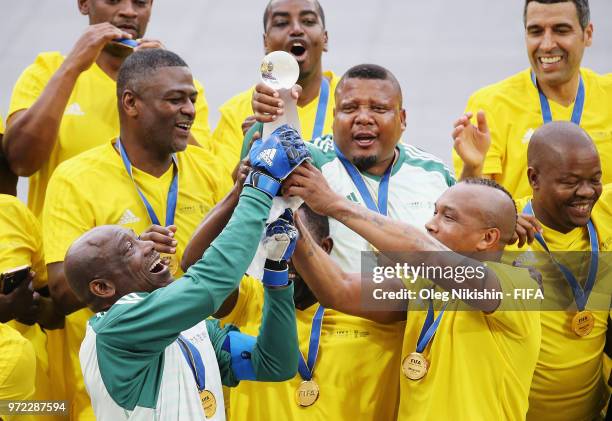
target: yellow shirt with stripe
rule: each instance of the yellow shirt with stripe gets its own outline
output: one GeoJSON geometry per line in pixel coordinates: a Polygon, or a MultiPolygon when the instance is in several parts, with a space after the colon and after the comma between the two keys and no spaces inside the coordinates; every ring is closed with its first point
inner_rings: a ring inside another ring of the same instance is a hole
{"type": "MultiPolygon", "coordinates": [[[[109,139],[119,135],[119,120],[117,108],[116,83],[95,63],[79,76],[66,106],[59,129],[56,141],[49,158],[43,165],[29,180],[28,206],[37,218],[41,217],[47,185],[52,174],[60,163],[80,153],[103,144],[109,139]]],[[[64,61],[64,57],[58,52],[46,52],[38,55],[33,64],[26,68],[19,78],[13,90],[9,108],[9,116],[18,111],[30,108],[40,96],[49,81],[64,61]]],[[[208,119],[208,108],[203,87],[199,82],[194,81],[198,92],[198,99],[196,103],[196,119],[191,131],[196,140],[202,144],[207,143],[211,134],[208,119]]]]}
{"type": "MultiPolygon", "coordinates": [[[[50,180],[43,216],[44,244],[47,263],[61,262],[72,242],[92,227],[109,224],[119,224],[140,234],[151,225],[151,221],[113,143],[109,141],[103,145],[84,153],[60,165],[50,180]]],[[[231,184],[218,181],[219,170],[212,156],[205,149],[188,145],[184,152],[177,153],[178,163],[178,181],[179,191],[175,217],[177,248],[176,256],[179,262],[186,246],[196,228],[208,212],[231,188],[231,184]]],[[[86,322],[93,314],[88,308],[76,312],[67,317],[66,329],[67,382],[75,389],[68,389],[73,397],[73,414],[84,414],[81,419],[94,419],[82,378],[78,354],[85,332],[86,322]]],[[[151,204],[160,221],[165,222],[167,193],[173,177],[173,167],[171,166],[159,179],[132,166],[134,179],[151,204]]],[[[179,267],[177,277],[182,274],[179,267]]]]}
{"type": "MultiPolygon", "coordinates": [[[[396,420],[398,385],[395,369],[399,364],[396,351],[401,345],[401,333],[404,323],[388,325],[374,324],[359,318],[348,316],[326,308],[323,319],[319,351],[313,377],[320,389],[319,399],[311,407],[299,407],[296,402],[295,393],[302,379],[299,373],[291,380],[280,383],[243,382],[230,391],[229,419],[233,421],[262,420],[361,420],[396,420]]],[[[257,335],[261,321],[263,302],[263,287],[259,281],[245,275],[240,285],[239,297],[234,309],[222,322],[236,324],[244,334],[257,335]]],[[[299,347],[303,356],[307,359],[312,321],[319,304],[314,304],[304,311],[296,310],[299,347]]]]}
{"type": "MultiPolygon", "coordinates": [[[[230,175],[240,159],[244,136],[242,130],[242,124],[247,117],[254,115],[251,103],[252,95],[255,88],[251,88],[233,97],[220,107],[220,119],[213,133],[209,147],[216,157],[222,162],[226,175],[230,175]]],[[[304,140],[311,140],[312,138],[319,101],[319,95],[314,100],[302,107],[297,108],[301,129],[301,135],[304,140]]],[[[323,130],[323,135],[332,133],[333,113],[335,102],[335,90],[339,79],[332,71],[327,71],[323,74],[330,82],[330,89],[323,130]]]]}
{"type": "MultiPolygon", "coordinates": [[[[491,134],[491,145],[485,160],[483,174],[495,174],[495,179],[501,184],[516,198],[525,197],[532,194],[527,178],[527,150],[529,141],[534,131],[542,125],[543,121],[538,91],[531,79],[530,68],[507,79],[479,90],[470,97],[465,111],[475,113],[480,110],[485,111],[491,134]]],[[[580,126],[590,134],[600,154],[603,170],[603,183],[612,182],[612,98],[612,74],[600,75],[584,67],[581,71],[585,86],[586,97],[580,126]]],[[[549,101],[554,120],[570,121],[574,104],[565,107],[553,101],[549,101]]],[[[463,163],[453,150],[453,158],[456,174],[461,174],[463,163]]]]}
{"type": "MultiPolygon", "coordinates": [[[[24,265],[30,266],[36,275],[33,287],[39,289],[47,286],[47,273],[43,253],[42,232],[38,221],[21,201],[12,196],[0,194],[0,229],[3,239],[0,243],[0,273],[24,265]]],[[[63,368],[61,364],[62,354],[61,344],[63,336],[61,330],[45,331],[37,324],[29,326],[13,320],[6,324],[31,343],[37,361],[31,365],[36,368],[35,387],[31,399],[49,400],[54,399],[58,400],[65,399],[63,380],[63,368]]],[[[21,380],[27,384],[27,378],[21,380]]]]}
{"type": "MultiPolygon", "coordinates": [[[[608,253],[602,253],[596,283],[585,307],[592,310],[595,320],[593,331],[586,337],[578,337],[571,329],[571,322],[577,311],[570,286],[540,244],[535,241],[520,250],[527,252],[516,255],[532,263],[542,275],[545,300],[541,314],[542,332],[542,345],[530,393],[530,405],[527,419],[540,421],[593,419],[607,402],[607,391],[602,375],[603,348],[605,344],[610,300],[612,295],[608,253]],[[570,308],[565,311],[554,311],[559,308],[570,308]],[[556,303],[553,308],[549,301],[556,303]]],[[[590,253],[576,253],[590,251],[590,246],[587,227],[580,227],[564,234],[543,225],[543,234],[550,251],[567,252],[555,256],[571,270],[583,286],[588,274],[590,253]]],[[[612,197],[604,195],[592,211],[592,219],[598,233],[601,252],[611,251],[612,242],[612,215],[603,204],[603,199],[609,202],[612,197]]],[[[527,197],[517,201],[517,207],[520,212],[531,198],[527,197]]],[[[514,245],[510,250],[517,250],[514,245]]]]}
{"type": "MultiPolygon", "coordinates": [[[[422,353],[430,364],[427,374],[420,380],[409,380],[398,365],[397,373],[400,377],[400,403],[398,420],[452,420],[461,421],[522,420],[527,412],[529,390],[540,346],[540,321],[537,301],[517,300],[506,296],[516,289],[538,289],[537,283],[529,276],[528,270],[487,261],[488,267],[494,271],[500,281],[504,297],[500,306],[494,313],[488,314],[469,308],[462,301],[450,301],[433,338],[422,353]]],[[[417,342],[425,320],[427,307],[422,301],[410,300],[402,353],[403,359],[416,350],[417,342]]],[[[430,281],[420,280],[413,284],[407,284],[407,288],[416,291],[433,286],[430,281]]],[[[434,301],[436,308],[443,303],[434,301]]],[[[434,286],[435,291],[442,291],[440,287],[434,286]]]]}

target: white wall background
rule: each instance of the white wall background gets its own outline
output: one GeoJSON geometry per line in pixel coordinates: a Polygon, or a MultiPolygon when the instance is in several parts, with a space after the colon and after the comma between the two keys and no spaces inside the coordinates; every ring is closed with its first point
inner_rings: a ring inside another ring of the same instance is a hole
{"type": "MultiPolygon", "coordinates": [[[[324,58],[325,68],[341,73],[353,65],[365,62],[381,64],[394,72],[402,85],[408,117],[408,125],[404,139],[433,153],[450,163],[450,132],[452,123],[461,113],[470,93],[480,87],[506,77],[528,66],[528,60],[524,49],[521,0],[320,0],[326,14],[331,49],[324,58]]],[[[214,128],[218,118],[218,108],[225,100],[256,82],[262,54],[262,14],[267,0],[155,0],[153,14],[147,36],[157,38],[187,61],[196,77],[204,83],[210,108],[210,125],[214,128]]],[[[86,26],[88,20],[77,12],[76,0],[4,0],[2,24],[0,28],[0,111],[5,118],[13,84],[22,70],[42,51],[57,50],[67,54],[86,26]]],[[[612,73],[612,0],[591,0],[592,17],[595,27],[594,46],[587,51],[584,64],[601,73],[612,73]]],[[[19,196],[25,200],[26,182],[20,180],[19,196]]]]}

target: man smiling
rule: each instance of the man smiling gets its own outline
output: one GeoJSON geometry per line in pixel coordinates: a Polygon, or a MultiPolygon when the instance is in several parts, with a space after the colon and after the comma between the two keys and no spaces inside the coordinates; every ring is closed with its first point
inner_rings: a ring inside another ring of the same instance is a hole
{"type": "MultiPolygon", "coordinates": [[[[484,176],[494,179],[505,187],[516,198],[527,196],[532,192],[527,177],[527,150],[530,139],[536,129],[545,123],[555,120],[573,121],[587,131],[597,147],[604,167],[603,183],[612,183],[612,106],[612,75],[601,75],[580,66],[586,48],[592,45],[594,27],[591,22],[588,0],[526,0],[524,9],[525,41],[531,67],[505,80],[482,89],[471,96],[466,107],[466,112],[475,114],[479,110],[485,110],[491,137],[491,145],[481,172],[484,176]]],[[[454,161],[457,174],[461,174],[463,163],[455,152],[454,161]]]]}
{"type": "MultiPolygon", "coordinates": [[[[208,211],[230,190],[231,186],[214,180],[219,171],[212,157],[202,148],[189,145],[190,129],[195,120],[197,93],[190,70],[182,59],[172,52],[160,49],[147,49],[133,53],[125,60],[118,74],[116,91],[120,122],[120,138],[107,139],[107,143],[82,154],[59,166],[50,180],[43,216],[43,229],[51,295],[68,316],[66,328],[68,355],[75,359],[85,332],[85,324],[92,314],[88,309],[80,310],[84,305],[74,294],[67,283],[64,274],[64,255],[70,244],[87,230],[99,225],[118,224],[142,234],[149,226],[154,225],[153,232],[147,233],[146,237],[155,240],[159,251],[166,253],[174,267],[178,266],[182,252],[196,226],[208,211]]],[[[72,372],[75,378],[66,380],[75,386],[75,403],[83,411],[91,410],[83,384],[78,360],[72,360],[72,372]]]]}

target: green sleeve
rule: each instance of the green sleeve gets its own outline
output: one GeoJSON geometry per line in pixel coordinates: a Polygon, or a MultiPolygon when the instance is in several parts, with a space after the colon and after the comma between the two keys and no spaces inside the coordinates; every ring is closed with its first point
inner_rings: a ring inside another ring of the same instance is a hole
{"type": "MultiPolygon", "coordinates": [[[[264,288],[264,301],[262,322],[256,342],[251,355],[251,359],[256,381],[283,381],[293,378],[297,372],[299,353],[295,314],[295,307],[293,301],[293,283],[287,287],[275,289],[264,288]]],[[[238,330],[235,326],[228,324],[222,329],[218,320],[207,320],[206,323],[209,335],[217,356],[223,385],[231,387],[235,386],[240,382],[232,369],[231,354],[223,349],[223,345],[229,332],[238,330]]]]}
{"type": "Polygon", "coordinates": [[[248,155],[250,142],[251,142],[253,137],[256,132],[263,133],[263,123],[257,122],[248,130],[244,137],[240,156],[240,160],[244,159],[248,155]]]}
{"type": "Polygon", "coordinates": [[[117,348],[146,353],[158,353],[175,340],[181,331],[191,327],[210,316],[218,309],[229,294],[236,289],[254,256],[271,206],[271,200],[266,194],[246,186],[237,207],[227,226],[206,251],[201,259],[193,265],[182,277],[166,287],[157,290],[149,294],[129,294],[117,301],[104,317],[93,319],[92,325],[98,336],[98,341],[103,341],[117,348]]]}

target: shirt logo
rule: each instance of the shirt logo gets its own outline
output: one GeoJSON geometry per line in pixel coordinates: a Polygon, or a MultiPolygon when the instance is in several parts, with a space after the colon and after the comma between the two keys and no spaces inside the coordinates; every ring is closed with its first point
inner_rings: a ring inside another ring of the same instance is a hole
{"type": "Polygon", "coordinates": [[[119,225],[125,225],[127,224],[139,222],[140,220],[131,210],[127,209],[128,210],[125,210],[123,214],[117,223],[119,225]]]}
{"type": "Polygon", "coordinates": [[[522,143],[525,144],[529,143],[529,142],[531,138],[535,132],[534,129],[530,128],[529,128],[527,132],[525,134],[522,139],[522,143]]]}
{"type": "Polygon", "coordinates": [[[355,203],[359,203],[359,202],[354,192],[351,192],[350,194],[345,197],[350,201],[354,202],[355,203]]]}
{"type": "Polygon", "coordinates": [[[276,153],[276,149],[272,148],[263,151],[259,154],[258,158],[265,162],[268,166],[272,166],[272,163],[274,159],[276,153]]]}
{"type": "Polygon", "coordinates": [[[86,114],[81,110],[80,104],[76,103],[76,102],[71,104],[65,109],[64,115],[73,115],[82,116],[86,114]]]}

